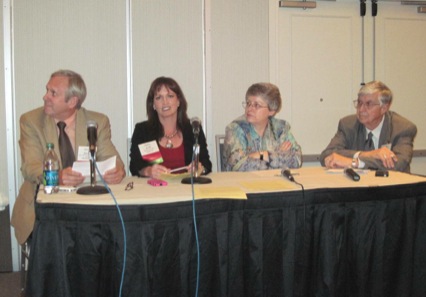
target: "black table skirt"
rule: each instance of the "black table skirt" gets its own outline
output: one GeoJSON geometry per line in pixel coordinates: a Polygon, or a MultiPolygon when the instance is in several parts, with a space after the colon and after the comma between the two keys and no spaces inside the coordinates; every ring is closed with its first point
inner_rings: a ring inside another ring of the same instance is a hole
{"type": "MultiPolygon", "coordinates": [[[[246,201],[219,199],[196,201],[197,224],[200,249],[200,269],[199,296],[304,296],[368,296],[381,297],[426,296],[426,182],[414,185],[366,188],[329,189],[250,195],[246,201]]],[[[123,260],[123,232],[115,206],[92,206],[53,204],[38,204],[36,211],[36,223],[33,235],[26,296],[99,297],[118,296],[123,260]]],[[[138,296],[195,296],[197,268],[196,246],[191,202],[141,206],[121,206],[127,235],[127,260],[122,295],[127,297],[138,296]]]]}

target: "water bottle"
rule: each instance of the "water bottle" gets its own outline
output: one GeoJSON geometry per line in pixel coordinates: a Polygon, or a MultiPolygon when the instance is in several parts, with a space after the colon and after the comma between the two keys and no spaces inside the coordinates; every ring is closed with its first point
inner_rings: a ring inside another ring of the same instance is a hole
{"type": "Polygon", "coordinates": [[[59,162],[58,157],[55,152],[53,143],[47,143],[46,146],[47,149],[44,157],[43,168],[43,175],[44,193],[48,194],[57,193],[59,189],[59,162]]]}

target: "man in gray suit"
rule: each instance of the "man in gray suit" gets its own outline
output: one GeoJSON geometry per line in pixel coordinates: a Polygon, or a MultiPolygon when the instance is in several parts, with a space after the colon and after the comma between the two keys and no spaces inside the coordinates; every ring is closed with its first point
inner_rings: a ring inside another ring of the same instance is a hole
{"type": "Polygon", "coordinates": [[[86,96],[86,87],[81,75],[69,70],[59,70],[51,75],[50,79],[46,86],[46,93],[43,98],[44,106],[23,114],[20,119],[20,138],[19,142],[22,162],[21,169],[24,180],[15,203],[12,215],[11,223],[15,230],[15,235],[20,244],[24,243],[32,232],[35,219],[34,206],[34,198],[36,185],[42,181],[43,167],[43,160],[46,149],[46,145],[49,141],[54,144],[54,148],[60,160],[59,181],[61,185],[77,186],[84,182],[85,178],[80,172],[73,171],[71,166],[62,166],[58,137],[59,133],[58,122],[66,122],[65,131],[69,138],[72,149],[75,157],[88,146],[87,131],[87,121],[94,121],[98,124],[97,133],[97,145],[96,160],[101,161],[116,155],[116,167],[106,172],[103,177],[107,183],[112,184],[120,183],[125,175],[124,165],[116,149],[111,140],[111,131],[108,117],[100,113],[87,110],[81,106],[86,96]]]}
{"type": "Polygon", "coordinates": [[[392,92],[385,84],[379,81],[373,81],[364,85],[360,90],[358,94],[358,99],[353,102],[356,108],[356,115],[352,115],[345,117],[339,121],[337,132],[319,158],[322,165],[331,168],[344,168],[349,167],[356,168],[389,169],[406,172],[410,172],[410,165],[413,153],[413,141],[417,131],[416,126],[408,120],[396,113],[389,110],[392,102],[392,92]]]}

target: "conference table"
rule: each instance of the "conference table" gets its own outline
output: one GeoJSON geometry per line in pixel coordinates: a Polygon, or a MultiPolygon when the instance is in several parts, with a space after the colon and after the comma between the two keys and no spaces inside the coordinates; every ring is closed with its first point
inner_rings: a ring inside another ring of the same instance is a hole
{"type": "Polygon", "coordinates": [[[112,194],[80,195],[74,193],[38,194],[36,206],[36,220],[32,238],[27,281],[27,296],[37,297],[56,296],[69,297],[120,296],[147,296],[234,296],[426,296],[426,177],[391,171],[388,177],[376,177],[374,171],[360,170],[360,181],[356,182],[347,177],[342,170],[328,170],[318,167],[292,169],[296,184],[282,177],[279,170],[251,172],[221,172],[208,175],[213,183],[189,185],[180,183],[179,176],[167,176],[168,185],[159,187],[149,185],[146,178],[126,177],[121,184],[109,186],[112,194]],[[124,254],[125,260],[124,278],[123,273],[124,254]]]}

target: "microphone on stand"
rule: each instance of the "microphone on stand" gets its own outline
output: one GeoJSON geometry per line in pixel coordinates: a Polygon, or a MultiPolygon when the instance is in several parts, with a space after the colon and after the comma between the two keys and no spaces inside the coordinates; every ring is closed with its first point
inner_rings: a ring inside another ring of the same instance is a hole
{"type": "Polygon", "coordinates": [[[200,149],[198,141],[198,139],[201,127],[201,120],[197,117],[193,117],[190,121],[193,129],[194,139],[195,137],[195,142],[193,148],[193,164],[191,172],[191,177],[187,177],[182,179],[181,183],[186,184],[198,183],[199,184],[207,184],[212,182],[211,178],[203,177],[199,176],[198,170],[199,162],[199,153],[200,149]]]}
{"type": "Polygon", "coordinates": [[[90,186],[81,187],[77,190],[77,194],[88,195],[106,194],[108,191],[104,186],[100,186],[96,185],[96,179],[95,158],[97,138],[97,123],[90,119],[87,123],[87,134],[89,145],[89,149],[90,157],[89,155],[90,169],[90,182],[91,182],[90,186]]]}
{"type": "Polygon", "coordinates": [[[198,143],[198,137],[200,130],[201,124],[201,120],[197,117],[192,117],[190,121],[193,129],[193,133],[196,138],[196,143],[198,143]]]}
{"type": "Polygon", "coordinates": [[[89,143],[89,150],[92,158],[96,157],[95,156],[97,139],[97,124],[95,121],[91,120],[87,121],[87,135],[89,143]]]}

